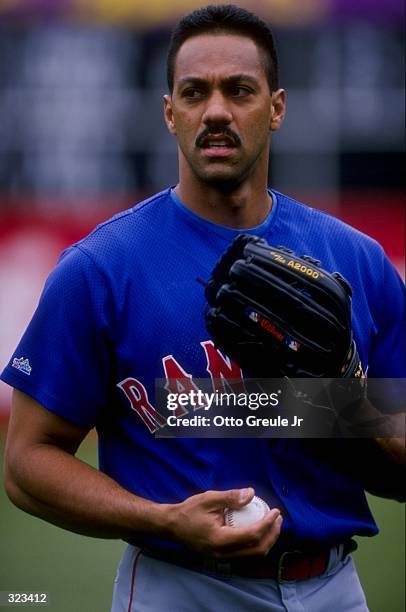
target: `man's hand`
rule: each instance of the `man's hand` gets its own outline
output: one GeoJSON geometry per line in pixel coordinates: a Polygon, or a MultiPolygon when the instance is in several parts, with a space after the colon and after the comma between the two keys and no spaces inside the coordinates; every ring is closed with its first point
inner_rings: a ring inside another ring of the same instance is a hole
{"type": "Polygon", "coordinates": [[[183,544],[188,548],[205,555],[217,558],[227,558],[251,556],[265,556],[276,542],[280,534],[282,522],[282,518],[279,510],[274,508],[261,520],[247,527],[241,528],[230,527],[224,524],[224,509],[228,507],[236,509],[244,506],[251,501],[254,496],[253,488],[222,491],[208,491],[204,493],[192,496],[180,503],[170,507],[170,532],[171,538],[183,544]]]}

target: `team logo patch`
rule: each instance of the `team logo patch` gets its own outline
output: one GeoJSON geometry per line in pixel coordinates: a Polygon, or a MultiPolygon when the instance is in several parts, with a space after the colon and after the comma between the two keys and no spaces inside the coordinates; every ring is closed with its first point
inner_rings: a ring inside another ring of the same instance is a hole
{"type": "Polygon", "coordinates": [[[32,370],[32,368],[29,363],[29,359],[27,358],[22,357],[20,358],[14,358],[12,363],[12,367],[13,367],[28,375],[30,375],[32,370]]]}

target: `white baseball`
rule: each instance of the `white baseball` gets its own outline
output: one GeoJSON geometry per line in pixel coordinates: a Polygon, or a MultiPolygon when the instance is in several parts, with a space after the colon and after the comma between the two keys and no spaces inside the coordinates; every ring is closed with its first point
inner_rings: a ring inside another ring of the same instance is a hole
{"type": "Polygon", "coordinates": [[[226,508],[224,511],[225,523],[226,525],[234,527],[246,527],[264,518],[267,513],[270,512],[270,508],[266,502],[258,496],[254,496],[254,498],[246,505],[241,508],[237,509],[226,508]]]}

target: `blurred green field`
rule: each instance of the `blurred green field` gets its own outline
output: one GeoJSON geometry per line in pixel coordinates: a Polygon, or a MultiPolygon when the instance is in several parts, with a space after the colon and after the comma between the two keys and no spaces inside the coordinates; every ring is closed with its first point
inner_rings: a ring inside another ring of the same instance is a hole
{"type": "MultiPolygon", "coordinates": [[[[110,608],[111,594],[117,564],[124,546],[121,542],[87,538],[64,531],[25,514],[12,506],[1,487],[0,492],[0,591],[49,592],[50,603],[45,609],[50,612],[108,612],[110,608]]],[[[369,498],[381,532],[376,538],[360,538],[358,551],[354,555],[362,582],[366,592],[371,612],[405,612],[405,541],[404,506],[395,502],[369,498]]],[[[94,465],[96,461],[96,444],[92,440],[85,441],[80,454],[81,458],[94,465]]],[[[38,609],[38,606],[18,605],[18,609],[38,609]]],[[[1,457],[3,444],[0,440],[1,457]]],[[[11,609],[16,606],[2,608],[11,609]]]]}

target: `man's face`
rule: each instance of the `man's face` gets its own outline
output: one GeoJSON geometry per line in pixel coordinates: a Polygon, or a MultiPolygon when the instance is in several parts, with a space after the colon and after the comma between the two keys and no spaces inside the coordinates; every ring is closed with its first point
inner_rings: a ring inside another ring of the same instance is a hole
{"type": "Polygon", "coordinates": [[[173,95],[164,97],[165,117],[170,132],[176,135],[180,151],[180,166],[205,182],[226,186],[239,185],[260,166],[267,173],[270,131],[278,129],[284,115],[284,94],[282,90],[271,93],[265,72],[260,49],[249,37],[231,34],[203,34],[188,39],[180,48],[176,57],[173,95]]]}

